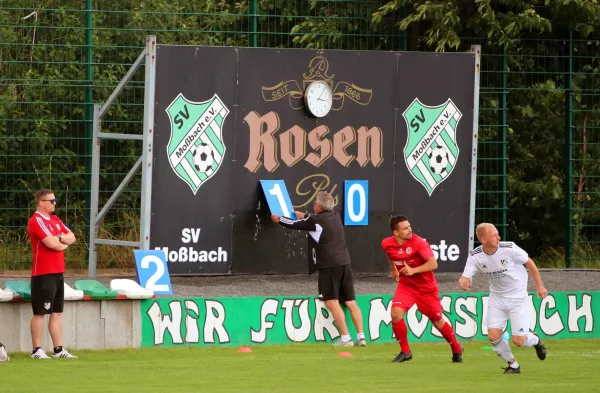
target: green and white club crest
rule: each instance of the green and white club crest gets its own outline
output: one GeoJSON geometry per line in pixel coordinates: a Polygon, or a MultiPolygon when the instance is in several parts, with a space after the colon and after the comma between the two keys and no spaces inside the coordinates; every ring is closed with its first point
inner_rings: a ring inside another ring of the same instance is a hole
{"type": "Polygon", "coordinates": [[[430,197],[436,187],[450,176],[455,167],[459,154],[459,150],[456,138],[457,127],[462,114],[450,99],[438,106],[426,106],[416,97],[403,114],[407,125],[408,135],[406,144],[404,148],[404,158],[410,173],[426,190],[430,197]]]}
{"type": "Polygon", "coordinates": [[[201,102],[194,102],[187,99],[180,93],[166,109],[171,125],[171,133],[169,142],[167,146],[167,152],[170,164],[176,175],[188,184],[195,195],[200,187],[216,173],[222,164],[226,151],[222,133],[224,121],[229,113],[228,109],[216,94],[209,100],[201,102]]]}

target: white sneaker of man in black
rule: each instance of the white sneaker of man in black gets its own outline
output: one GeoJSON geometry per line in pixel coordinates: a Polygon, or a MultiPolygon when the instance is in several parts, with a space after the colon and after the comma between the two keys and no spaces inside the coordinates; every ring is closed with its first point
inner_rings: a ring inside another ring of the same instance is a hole
{"type": "Polygon", "coordinates": [[[53,357],[58,358],[76,358],[78,357],[71,354],[65,349],[61,346],[59,347],[54,348],[53,355],[53,357]]]}
{"type": "Polygon", "coordinates": [[[0,362],[6,362],[10,361],[10,359],[7,353],[5,346],[1,343],[0,344],[0,362]]]}
{"type": "Polygon", "coordinates": [[[353,347],[354,345],[353,341],[350,339],[347,340],[347,341],[341,338],[339,339],[333,343],[333,346],[344,347],[353,347]]]}

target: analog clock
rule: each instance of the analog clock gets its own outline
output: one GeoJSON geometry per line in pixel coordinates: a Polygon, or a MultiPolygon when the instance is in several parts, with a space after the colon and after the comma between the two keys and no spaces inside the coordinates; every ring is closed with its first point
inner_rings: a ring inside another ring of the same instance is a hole
{"type": "Polygon", "coordinates": [[[330,87],[326,82],[320,81],[314,81],[309,84],[305,91],[304,99],[306,107],[311,114],[316,117],[323,117],[327,115],[331,109],[332,105],[332,92],[330,87]]]}

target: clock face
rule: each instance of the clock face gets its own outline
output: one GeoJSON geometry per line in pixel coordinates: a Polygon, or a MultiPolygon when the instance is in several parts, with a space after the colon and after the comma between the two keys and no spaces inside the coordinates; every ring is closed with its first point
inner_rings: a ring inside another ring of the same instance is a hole
{"type": "Polygon", "coordinates": [[[324,117],[331,110],[332,104],[332,93],[328,84],[321,81],[313,82],[307,87],[305,94],[305,99],[306,107],[313,116],[318,117],[324,117]]]}

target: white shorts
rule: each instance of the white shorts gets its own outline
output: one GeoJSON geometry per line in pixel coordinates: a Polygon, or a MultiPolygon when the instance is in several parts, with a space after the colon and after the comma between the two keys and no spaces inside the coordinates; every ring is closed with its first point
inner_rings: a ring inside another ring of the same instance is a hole
{"type": "Polygon", "coordinates": [[[528,298],[516,299],[509,299],[490,296],[488,299],[488,306],[486,324],[488,329],[500,329],[504,330],[509,319],[511,323],[511,332],[513,336],[520,336],[527,335],[529,331],[529,311],[528,298]]]}

